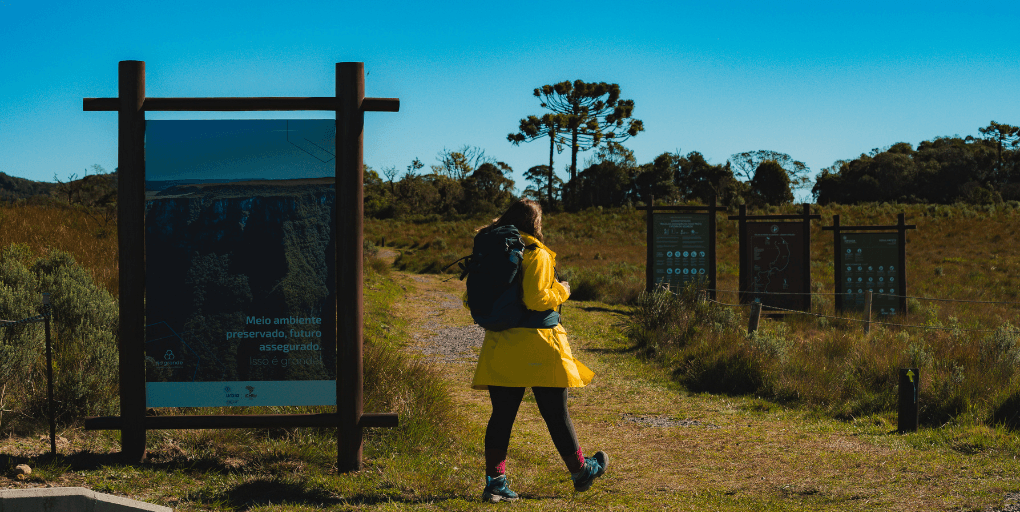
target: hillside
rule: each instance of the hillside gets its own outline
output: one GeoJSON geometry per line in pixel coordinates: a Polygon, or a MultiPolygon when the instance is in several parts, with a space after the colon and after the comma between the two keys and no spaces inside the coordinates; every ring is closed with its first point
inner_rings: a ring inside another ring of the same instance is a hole
{"type": "Polygon", "coordinates": [[[53,183],[39,182],[12,176],[0,172],[0,200],[5,200],[10,201],[24,199],[39,195],[49,196],[57,185],[53,183]]]}

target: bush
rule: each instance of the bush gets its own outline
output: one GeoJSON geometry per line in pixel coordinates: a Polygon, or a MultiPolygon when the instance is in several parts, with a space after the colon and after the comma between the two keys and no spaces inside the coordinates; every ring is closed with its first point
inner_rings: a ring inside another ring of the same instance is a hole
{"type": "Polygon", "coordinates": [[[558,276],[560,280],[569,281],[571,292],[570,300],[589,301],[597,301],[612,304],[627,304],[634,303],[643,292],[645,284],[642,275],[638,278],[639,269],[633,265],[621,262],[597,268],[587,267],[579,269],[567,268],[558,276]]]}
{"type": "MultiPolygon", "coordinates": [[[[116,409],[118,356],[117,346],[118,310],[116,301],[107,291],[97,286],[88,271],[79,265],[70,254],[56,250],[34,260],[25,246],[12,245],[0,252],[0,317],[12,320],[32,317],[41,313],[41,292],[51,293],[55,413],[58,423],[71,423],[85,416],[111,414],[116,409]]],[[[2,427],[16,430],[33,428],[36,422],[47,417],[47,392],[43,324],[36,323],[4,328],[0,340],[0,386],[4,386],[8,397],[16,397],[11,405],[15,414],[2,427]]]]}

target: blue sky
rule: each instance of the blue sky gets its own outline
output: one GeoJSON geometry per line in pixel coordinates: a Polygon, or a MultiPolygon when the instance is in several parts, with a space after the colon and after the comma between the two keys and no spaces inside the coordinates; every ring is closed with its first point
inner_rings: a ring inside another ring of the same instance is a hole
{"type": "MultiPolygon", "coordinates": [[[[524,116],[544,113],[532,91],[541,85],[577,79],[618,83],[647,130],[626,142],[641,164],[666,151],[700,151],[713,163],[722,163],[734,153],[759,149],[778,150],[806,163],[814,171],[879,147],[949,135],[974,135],[991,121],[1020,125],[1020,3],[1014,1],[962,2],[560,2],[556,3],[426,2],[50,2],[0,1],[0,172],[45,182],[82,172],[96,163],[111,171],[116,165],[116,113],[82,111],[82,97],[115,97],[119,60],[146,60],[148,97],[227,96],[328,96],[334,94],[335,62],[365,61],[367,96],[401,98],[400,113],[366,113],[365,163],[378,170],[392,165],[402,170],[416,157],[431,165],[439,151],[473,144],[512,166],[519,188],[524,188],[523,170],[548,161],[548,145],[541,140],[515,147],[505,140],[524,116]]],[[[323,118],[323,112],[222,113],[150,112],[147,119],[323,118]]],[[[570,153],[556,154],[556,170],[563,175],[570,153]]]]}

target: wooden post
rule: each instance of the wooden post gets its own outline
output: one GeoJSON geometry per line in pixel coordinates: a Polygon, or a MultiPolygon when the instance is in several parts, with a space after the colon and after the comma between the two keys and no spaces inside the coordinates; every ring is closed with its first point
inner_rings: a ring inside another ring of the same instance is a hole
{"type": "Polygon", "coordinates": [[[751,258],[748,252],[749,248],[748,246],[746,205],[742,204],[739,206],[738,221],[738,249],[739,255],[738,259],[739,263],[738,280],[738,303],[745,303],[751,300],[752,295],[746,292],[750,287],[749,281],[751,274],[751,258]]]}
{"type": "Polygon", "coordinates": [[[905,225],[905,218],[904,213],[899,213],[897,226],[898,228],[898,267],[899,284],[897,286],[900,290],[900,296],[899,305],[901,314],[906,315],[907,313],[906,265],[905,255],[906,239],[905,235],[906,231],[909,227],[905,225]]]}
{"type": "Polygon", "coordinates": [[[360,471],[363,446],[363,430],[360,422],[363,411],[363,365],[362,361],[363,323],[363,136],[364,114],[362,107],[364,96],[364,63],[358,62],[336,63],[336,95],[339,106],[337,113],[337,135],[336,184],[338,201],[336,227],[338,235],[337,239],[338,347],[337,403],[340,422],[338,430],[338,472],[360,471]]]}
{"type": "Polygon", "coordinates": [[[145,97],[145,63],[141,61],[119,61],[118,155],[118,236],[119,258],[119,334],[120,412],[122,420],[121,435],[121,455],[126,463],[137,463],[145,457],[145,436],[144,296],[145,290],[144,230],[144,192],[145,170],[144,150],[145,116],[143,109],[145,97]]]}
{"type": "Polygon", "coordinates": [[[751,303],[751,308],[749,316],[748,331],[748,335],[756,331],[758,327],[760,318],[761,309],[762,303],[757,301],[751,303]]]}
{"type": "Polygon", "coordinates": [[[803,279],[805,283],[806,294],[802,296],[802,311],[811,312],[812,297],[811,274],[811,216],[809,203],[803,203],[803,231],[804,235],[803,254],[803,279]]]}
{"type": "Polygon", "coordinates": [[[655,249],[654,244],[654,237],[653,233],[654,227],[653,219],[654,213],[654,195],[650,196],[650,202],[646,210],[646,292],[651,293],[654,289],[654,254],[655,249]]]}
{"type": "Polygon", "coordinates": [[[832,228],[834,233],[833,252],[834,289],[835,295],[834,301],[835,311],[839,312],[843,310],[844,305],[843,301],[845,292],[847,294],[847,286],[843,281],[842,250],[840,227],[840,215],[833,215],[833,224],[832,228]]]}
{"type": "Polygon", "coordinates": [[[708,263],[709,267],[709,281],[708,285],[711,290],[708,294],[712,300],[717,300],[717,274],[716,276],[717,268],[716,264],[717,222],[716,214],[717,208],[717,196],[713,195],[711,200],[708,214],[709,220],[709,246],[710,250],[708,263]]]}
{"type": "Polygon", "coordinates": [[[872,316],[872,307],[873,293],[870,289],[865,292],[865,302],[864,309],[865,317],[864,330],[865,334],[870,333],[870,327],[872,316]]]}
{"type": "Polygon", "coordinates": [[[48,408],[51,455],[56,457],[54,400],[53,387],[53,370],[51,340],[51,312],[50,293],[47,292],[42,294],[43,298],[43,308],[47,366],[48,408]]]}

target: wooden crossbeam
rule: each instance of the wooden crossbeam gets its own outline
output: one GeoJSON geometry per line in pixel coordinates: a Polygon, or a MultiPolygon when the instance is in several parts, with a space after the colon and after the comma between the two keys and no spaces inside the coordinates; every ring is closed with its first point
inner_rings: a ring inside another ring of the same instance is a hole
{"type": "MultiPolygon", "coordinates": [[[[181,98],[162,98],[146,97],[142,104],[141,111],[335,111],[340,109],[340,103],[336,97],[233,97],[181,98]]],[[[399,98],[364,98],[361,105],[361,111],[392,112],[399,112],[399,98]]],[[[120,106],[120,98],[83,98],[83,111],[118,111],[120,106]]]]}

